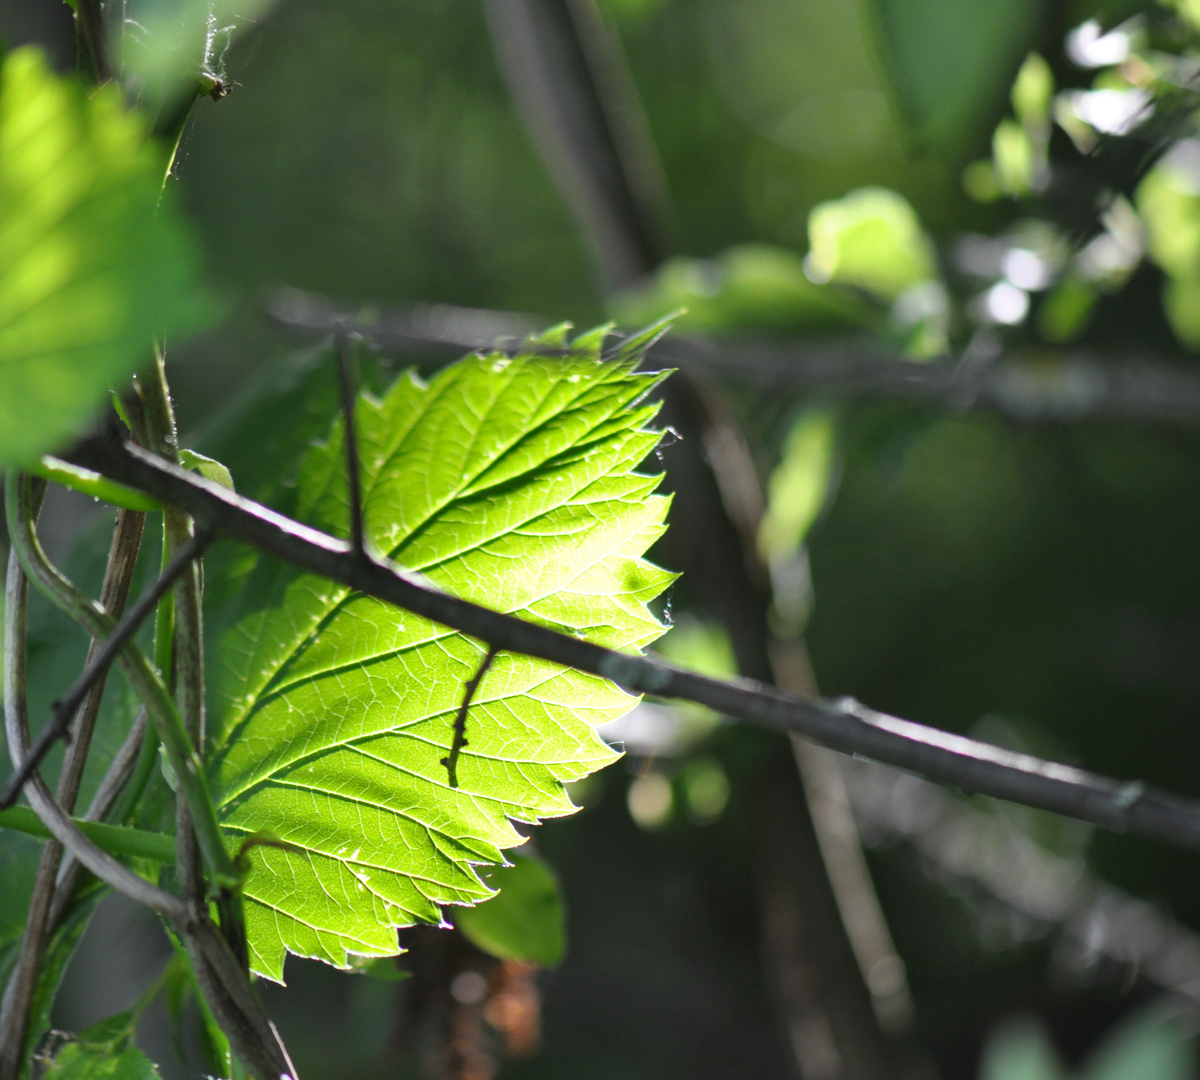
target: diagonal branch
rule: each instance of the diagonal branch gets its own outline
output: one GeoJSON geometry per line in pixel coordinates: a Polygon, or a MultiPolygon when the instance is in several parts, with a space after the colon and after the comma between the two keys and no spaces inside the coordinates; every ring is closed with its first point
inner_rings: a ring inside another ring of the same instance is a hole
{"type": "Polygon", "coordinates": [[[289,563],[425,617],[500,648],[540,658],[608,678],[632,692],[690,701],[767,729],[801,735],[841,752],[878,760],[963,789],[1075,817],[1110,829],[1200,850],[1200,803],[1151,790],[1140,782],[1124,782],[1001,748],[874,711],[849,697],[830,701],[802,699],[749,680],[722,681],[679,669],[660,660],[622,654],[441,592],[391,562],[355,558],[348,544],[288,518],[111,437],[96,436],[75,447],[70,459],[183,509],[211,530],[251,545],[289,563]]]}
{"type": "Polygon", "coordinates": [[[155,583],[143,593],[121,620],[69,691],[55,706],[54,714],[40,732],[27,755],[0,791],[0,811],[13,805],[24,786],[58,738],[68,738],[70,721],[90,689],[107,671],[127,641],[131,639],[143,621],[189,565],[202,554],[211,539],[209,535],[199,534],[178,550],[155,583]]]}

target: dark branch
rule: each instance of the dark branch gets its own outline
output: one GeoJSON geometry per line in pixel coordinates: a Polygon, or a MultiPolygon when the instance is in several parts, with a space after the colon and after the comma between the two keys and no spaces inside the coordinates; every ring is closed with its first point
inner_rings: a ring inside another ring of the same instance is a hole
{"type": "Polygon", "coordinates": [[[212,538],[210,534],[200,533],[179,549],[155,583],[145,592],[125,615],[69,691],[55,706],[54,714],[42,729],[28,754],[0,791],[0,809],[6,809],[12,805],[49,750],[58,739],[68,737],[71,719],[90,689],[107,671],[124,645],[134,634],[144,620],[187,567],[200,556],[212,538]]]}
{"type": "Polygon", "coordinates": [[[804,700],[749,680],[723,681],[678,669],[659,660],[625,655],[434,590],[419,577],[383,560],[355,557],[348,544],[290,519],[157,458],[134,445],[99,436],[78,445],[69,459],[187,511],[206,528],[253,546],[294,565],[487,642],[491,646],[536,657],[608,678],[630,691],[696,702],[721,713],[768,729],[796,733],[841,752],[878,760],[963,789],[1079,818],[1110,829],[1200,850],[1200,803],[1152,791],[1139,782],[1123,782],[1021,754],[876,712],[849,698],[830,701],[804,700]]]}
{"type": "MultiPolygon", "coordinates": [[[[1023,422],[1070,421],[1092,416],[1136,421],[1197,423],[1200,419],[1200,378],[1191,369],[1163,358],[1104,359],[1084,351],[1065,351],[1035,356],[1007,355],[988,365],[964,365],[952,357],[923,363],[905,359],[868,338],[816,338],[802,342],[704,338],[673,334],[655,344],[647,354],[649,361],[686,371],[742,381],[770,391],[798,391],[846,397],[896,398],[953,408],[990,410],[1023,422]]],[[[388,310],[360,320],[356,308],[339,306],[324,298],[289,290],[274,297],[269,310],[278,322],[302,333],[324,335],[348,327],[383,350],[422,350],[454,359],[464,351],[514,345],[540,324],[533,316],[437,305],[388,310]]]]}
{"type": "Polygon", "coordinates": [[[452,745],[448,756],[439,761],[447,769],[450,788],[458,788],[457,764],[462,749],[468,745],[466,737],[466,724],[469,707],[478,688],[491,665],[498,651],[498,647],[491,645],[475,674],[465,685],[463,699],[455,718],[452,745]]]}
{"type": "Polygon", "coordinates": [[[355,421],[355,406],[357,394],[356,379],[354,375],[350,341],[345,334],[339,334],[337,340],[338,365],[344,427],[343,438],[345,447],[351,542],[354,553],[361,554],[365,551],[363,512],[361,494],[361,475],[355,421]]]}

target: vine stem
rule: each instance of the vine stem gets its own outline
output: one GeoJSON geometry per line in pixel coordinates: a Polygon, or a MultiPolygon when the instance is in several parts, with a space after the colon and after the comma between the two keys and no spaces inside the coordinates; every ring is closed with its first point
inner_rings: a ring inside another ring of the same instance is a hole
{"type": "MultiPolygon", "coordinates": [[[[170,918],[183,938],[206,999],[238,1054],[260,1080],[295,1079],[297,1074],[282,1043],[257,998],[242,965],[197,899],[176,897],[143,880],[88,841],[49,796],[37,775],[25,788],[37,814],[83,865],[111,886],[170,918]]],[[[27,586],[30,581],[96,638],[105,639],[114,631],[114,620],[70,582],[47,560],[36,534],[32,480],[10,469],[6,486],[6,509],[11,548],[9,574],[12,596],[6,606],[6,619],[21,619],[5,637],[5,717],[10,746],[23,751],[29,744],[24,711],[24,621],[27,610],[27,586]]],[[[236,894],[241,884],[237,870],[223,845],[200,761],[162,680],[133,642],[125,643],[118,660],[154,722],[197,827],[197,836],[214,888],[236,894]]]]}
{"type": "MultiPolygon", "coordinates": [[[[0,793],[0,811],[9,808],[18,797],[21,789],[56,741],[68,737],[70,720],[86,697],[99,698],[103,679],[117,655],[165,593],[202,553],[211,538],[204,534],[193,537],[177,551],[162,574],[120,621],[109,638],[102,643],[96,642],[84,671],[68,692],[56,705],[52,718],[43,728],[21,765],[11,776],[0,793]]],[[[78,732],[75,737],[75,746],[82,743],[78,732]]],[[[58,798],[65,804],[61,791],[58,798]]]]}
{"type": "MultiPolygon", "coordinates": [[[[63,865],[63,845],[54,837],[42,848],[18,958],[6,989],[0,1019],[0,1080],[12,1080],[20,1071],[20,1056],[28,1028],[30,1010],[48,940],[63,909],[55,904],[56,884],[63,865]]],[[[105,651],[101,642],[93,638],[88,650],[88,666],[93,671],[87,681],[79,683],[58,708],[54,723],[46,725],[33,751],[17,766],[0,799],[0,808],[9,806],[48,749],[58,737],[66,737],[73,720],[74,732],[63,759],[55,799],[67,815],[74,809],[104,689],[108,664],[95,665],[105,651]]],[[[145,514],[121,509],[117,516],[100,598],[101,605],[115,616],[120,616],[130,590],[145,523],[145,514]]]]}
{"type": "MultiPolygon", "coordinates": [[[[111,887],[159,913],[178,919],[186,918],[188,913],[182,901],[135,874],[87,838],[57,803],[43,781],[35,773],[25,790],[35,812],[55,838],[89,870],[111,887]]],[[[4,653],[4,697],[5,731],[13,764],[19,764],[29,750],[28,720],[26,702],[26,637],[28,610],[28,581],[17,555],[18,541],[14,537],[8,564],[6,588],[4,653]]],[[[17,485],[10,483],[10,491],[17,485]]]]}
{"type": "MultiPolygon", "coordinates": [[[[239,875],[223,845],[202,767],[177,711],[158,674],[133,642],[126,642],[118,658],[135,691],[146,706],[197,823],[201,847],[216,884],[235,889],[239,875]]],[[[31,513],[29,480],[10,469],[6,492],[6,507],[11,547],[30,582],[46,595],[48,599],[95,636],[105,640],[114,630],[114,620],[93,601],[83,594],[50,563],[40,545],[31,513]]]]}
{"type": "Polygon", "coordinates": [[[175,467],[133,445],[99,435],[80,443],[70,455],[76,462],[187,510],[205,526],[302,568],[506,650],[529,655],[604,677],[633,692],[696,702],[725,715],[771,730],[801,735],[843,753],[870,758],[970,791],[1074,817],[1113,830],[1200,850],[1200,803],[1151,790],[1139,781],[1122,781],[1008,750],[875,711],[848,697],[831,701],[805,699],[747,679],[728,681],[695,674],[654,658],[623,654],[442,592],[390,562],[354,556],[348,544],[175,467]]]}

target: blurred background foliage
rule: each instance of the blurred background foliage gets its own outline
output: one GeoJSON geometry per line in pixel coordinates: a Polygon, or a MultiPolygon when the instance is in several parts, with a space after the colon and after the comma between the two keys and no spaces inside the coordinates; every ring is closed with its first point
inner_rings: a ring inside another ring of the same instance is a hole
{"type": "MultiPolygon", "coordinates": [[[[683,306],[681,331],[806,338],[868,334],[917,359],[968,352],[1054,358],[1066,343],[1120,359],[1152,352],[1193,369],[1200,344],[1200,142],[1193,137],[1200,6],[1106,0],[601,0],[627,56],[669,190],[671,257],[651,281],[607,297],[574,220],[529,141],[494,61],[481,5],[473,0],[284,0],[241,20],[226,59],[232,94],[197,106],[174,171],[227,317],[220,330],[171,351],[179,413],[190,444],[221,459],[247,494],[268,492],[334,412],[333,371],[264,315],[265,301],[282,285],[379,307],[421,301],[515,310],[548,322],[640,324],[683,306]],[[260,382],[268,389],[230,413],[229,402],[260,382]]],[[[728,388],[771,494],[759,549],[793,591],[776,587],[777,617],[805,633],[820,687],[898,714],[1200,797],[1200,432],[1107,421],[1037,426],[965,411],[754,392],[733,382],[728,388]]],[[[562,966],[512,986],[541,994],[540,1031],[499,1067],[504,1078],[794,1077],[796,1067],[763,977],[754,856],[756,775],[785,749],[772,738],[650,702],[621,733],[631,755],[575,794],[583,811],[538,830],[536,844],[562,880],[569,932],[562,966]]],[[[943,1080],[1171,1080],[1196,1075],[1189,1041],[1199,1012],[1195,988],[1144,1012],[1164,991],[1143,960],[1163,943],[1143,942],[1125,960],[1007,896],[879,821],[862,825],[870,866],[915,997],[918,1031],[943,1080]]],[[[288,990],[268,990],[268,1002],[307,1077],[410,1075],[413,1053],[411,981],[379,980],[291,960],[288,990]]],[[[1200,863],[1191,855],[956,796],[954,803],[1016,832],[1090,880],[1109,882],[1184,935],[1200,926],[1200,863]]],[[[67,979],[56,1021],[75,1030],[136,1000],[139,972],[158,957],[133,915],[102,911],[67,979]]],[[[661,651],[700,670],[732,671],[730,641],[698,613],[686,578],[671,597],[676,626],[661,651]]],[[[9,43],[40,40],[63,67],[71,62],[69,11],[55,0],[3,0],[0,29],[9,43]]],[[[165,1023],[143,1025],[167,1076],[197,1075],[191,1035],[173,1048],[165,1023]]],[[[366,371],[380,384],[408,357],[392,356],[366,371]]],[[[414,934],[414,964],[441,948],[414,934]]]]}

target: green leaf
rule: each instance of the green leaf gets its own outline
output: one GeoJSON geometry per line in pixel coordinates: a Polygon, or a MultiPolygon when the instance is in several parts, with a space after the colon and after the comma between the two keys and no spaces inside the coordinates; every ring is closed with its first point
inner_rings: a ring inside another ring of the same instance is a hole
{"type": "Polygon", "coordinates": [[[353,957],[349,969],[352,973],[366,976],[370,978],[388,982],[395,982],[404,981],[411,977],[411,973],[399,967],[395,957],[353,957]]]}
{"type": "Polygon", "coordinates": [[[231,491],[236,490],[230,470],[220,462],[212,458],[188,449],[180,449],[179,454],[180,464],[185,468],[193,470],[209,481],[216,483],[231,491]]]}
{"type": "Polygon", "coordinates": [[[1144,1077],[1156,1080],[1189,1080],[1196,1075],[1197,1060],[1195,1038],[1182,1018],[1159,1007],[1152,1007],[1135,1015],[1121,1024],[1092,1055],[1081,1075],[1081,1080],[1139,1080],[1144,1077]]]}
{"type": "Polygon", "coordinates": [[[915,136],[924,143],[951,147],[959,145],[982,125],[991,123],[1020,64],[1038,35],[1042,4],[1037,0],[873,0],[870,4],[880,54],[900,106],[915,136]]]}
{"type": "Polygon", "coordinates": [[[156,1066],[132,1044],[137,1019],[131,1011],[100,1022],[87,1029],[75,1040],[67,1043],[59,1049],[43,1075],[43,1080],[159,1080],[159,1073],[156,1066]]]}
{"type": "Polygon", "coordinates": [[[1066,1080],[1066,1075],[1047,1034],[1041,1025],[1031,1019],[1010,1022],[991,1036],[984,1050],[980,1071],[980,1080],[1066,1080]]]}
{"type": "MultiPolygon", "coordinates": [[[[511,821],[532,822],[574,810],[563,788],[615,758],[593,728],[625,713],[636,701],[606,680],[501,652],[474,695],[455,790],[444,767],[463,690],[484,657],[483,644],[330,582],[263,562],[240,588],[245,613],[222,641],[223,678],[214,693],[212,788],[232,848],[250,833],[271,833],[291,848],[256,847],[245,889],[253,968],[281,980],[286,950],[346,967],[349,954],[377,956],[397,953],[396,927],[441,919],[441,905],[477,903],[491,894],[474,867],[503,862],[503,850],[524,842],[511,821]]],[[[660,438],[646,427],[656,407],[636,405],[659,378],[632,372],[638,356],[600,364],[598,332],[573,343],[580,355],[565,361],[496,354],[469,357],[425,384],[406,372],[381,401],[364,396],[358,415],[366,535],[372,547],[447,591],[614,648],[637,649],[665,629],[646,606],[673,578],[639,556],[663,532],[667,500],[653,494],[659,479],[634,472],[660,438]]],[[[294,504],[300,519],[343,534],[348,530],[341,428],[337,426],[328,444],[313,449],[299,472],[294,504]]],[[[547,343],[566,344],[563,330],[547,343]]]]}
{"type": "Polygon", "coordinates": [[[487,884],[500,890],[498,895],[477,906],[455,911],[454,925],[476,946],[501,959],[528,960],[546,966],[553,966],[560,962],[565,948],[565,915],[557,879],[548,865],[539,859],[514,853],[509,856],[513,865],[495,869],[486,875],[487,884]]]}
{"type": "Polygon", "coordinates": [[[809,257],[810,272],[819,280],[858,287],[890,302],[910,287],[936,278],[937,270],[933,246],[911,205],[898,193],[881,187],[867,187],[852,192],[840,199],[818,204],[810,213],[808,223],[811,251],[809,257]]]}
{"type": "Polygon", "coordinates": [[[760,525],[758,540],[759,549],[768,560],[781,560],[792,556],[802,545],[809,529],[826,502],[834,458],[834,417],[829,408],[809,409],[797,419],[788,435],[781,460],[770,477],[768,507],[760,525]]]}
{"type": "Polygon", "coordinates": [[[0,461],[28,461],[68,439],[97,407],[108,387],[146,361],[155,335],[192,328],[200,320],[195,254],[169,202],[160,205],[164,163],[160,149],[147,139],[142,119],[124,110],[119,90],[110,86],[91,93],[74,80],[55,76],[38,50],[23,47],[8,54],[0,71],[0,461]]]}

